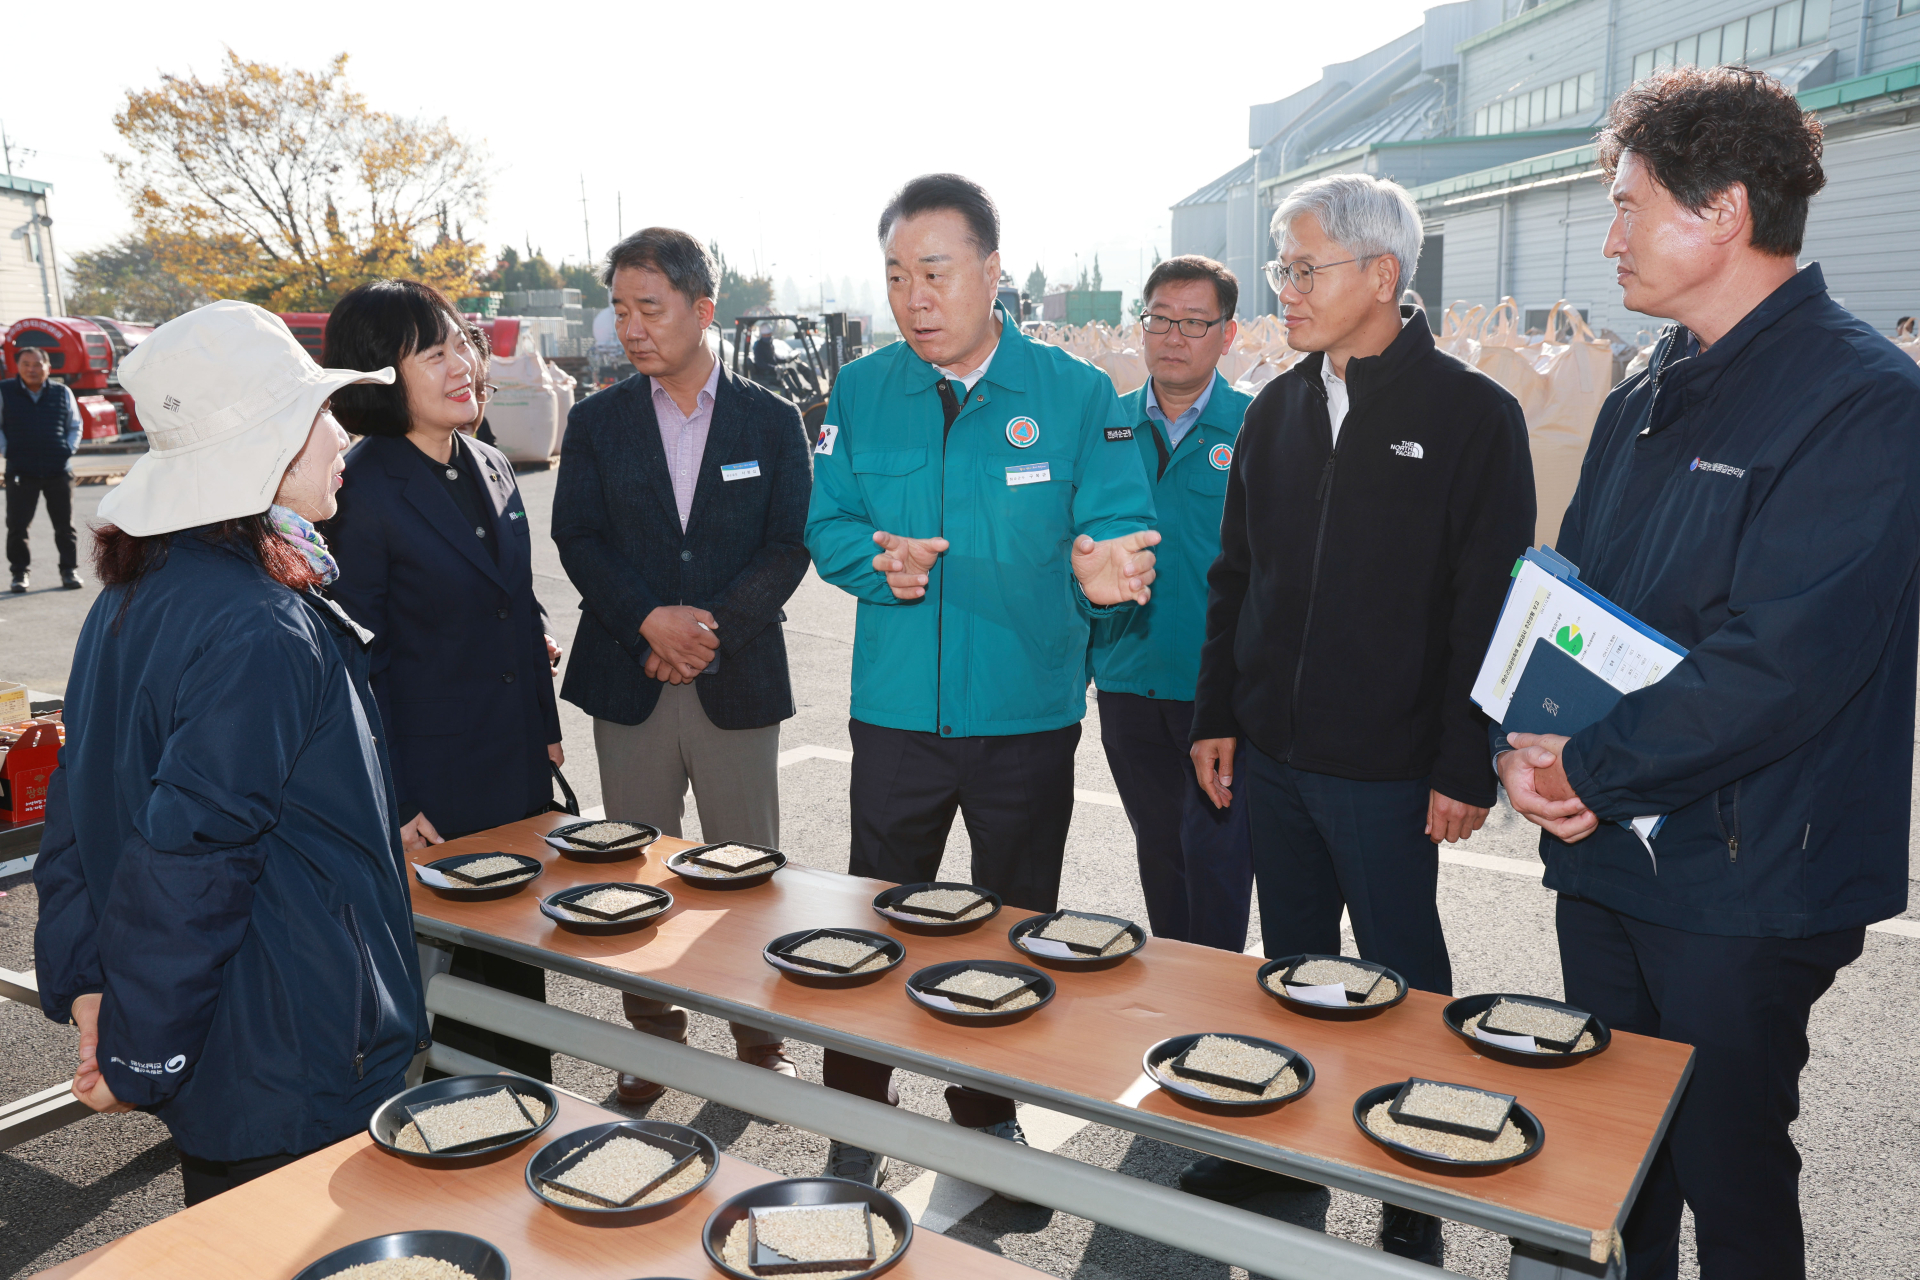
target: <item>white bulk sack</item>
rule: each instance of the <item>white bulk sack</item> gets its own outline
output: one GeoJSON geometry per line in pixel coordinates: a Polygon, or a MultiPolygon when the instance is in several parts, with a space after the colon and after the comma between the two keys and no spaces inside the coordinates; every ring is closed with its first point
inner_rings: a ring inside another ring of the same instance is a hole
{"type": "Polygon", "coordinates": [[[512,462],[547,463],[556,451],[562,415],[560,405],[562,397],[550,366],[539,356],[535,345],[522,341],[519,354],[509,358],[495,357],[489,368],[488,380],[498,388],[486,406],[486,416],[498,446],[512,462]]]}

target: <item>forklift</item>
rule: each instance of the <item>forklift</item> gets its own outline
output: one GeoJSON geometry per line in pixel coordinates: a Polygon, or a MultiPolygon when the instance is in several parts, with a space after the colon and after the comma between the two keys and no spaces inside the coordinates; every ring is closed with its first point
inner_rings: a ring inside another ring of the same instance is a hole
{"type": "Polygon", "coordinates": [[[741,315],[735,318],[731,357],[733,374],[756,381],[792,401],[801,412],[810,447],[817,443],[826,412],[831,384],[841,368],[859,355],[863,337],[859,320],[849,322],[845,314],[837,312],[818,317],[784,314],[741,315]],[[776,324],[783,321],[792,325],[801,354],[769,365],[756,363],[753,357],[754,332],[760,324],[776,324]]]}

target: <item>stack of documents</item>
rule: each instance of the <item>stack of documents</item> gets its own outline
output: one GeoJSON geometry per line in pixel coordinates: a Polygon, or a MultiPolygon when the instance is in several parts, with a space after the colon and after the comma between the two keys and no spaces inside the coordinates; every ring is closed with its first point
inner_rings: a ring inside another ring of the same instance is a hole
{"type": "MultiPolygon", "coordinates": [[[[1531,548],[1516,565],[1506,601],[1470,696],[1506,732],[1573,734],[1603,718],[1623,695],[1653,684],[1671,672],[1686,656],[1684,649],[1601,596],[1578,579],[1578,568],[1549,548],[1531,548]]],[[[1628,824],[1648,847],[1665,816],[1649,814],[1628,824]]]]}

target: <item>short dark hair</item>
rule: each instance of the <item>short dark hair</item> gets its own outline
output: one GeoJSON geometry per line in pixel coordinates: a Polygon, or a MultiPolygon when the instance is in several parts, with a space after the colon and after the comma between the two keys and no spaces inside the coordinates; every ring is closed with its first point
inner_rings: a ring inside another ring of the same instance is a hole
{"type": "Polygon", "coordinates": [[[402,361],[412,354],[445,341],[467,328],[455,304],[433,285],[413,280],[381,280],[358,286],[342,296],[331,311],[325,329],[322,363],[327,368],[373,371],[392,366],[397,373],[393,385],[355,384],[335,390],[330,400],[333,414],[349,432],[363,436],[404,436],[411,427],[402,361]]]}
{"type": "Polygon", "coordinates": [[[1213,284],[1222,318],[1232,318],[1237,304],[1239,287],[1236,275],[1220,262],[1204,256],[1189,254],[1167,259],[1157,264],[1150,273],[1142,291],[1143,307],[1150,302],[1157,289],[1172,282],[1207,281],[1213,284]]]}
{"type": "Polygon", "coordinates": [[[993,200],[979,184],[957,174],[941,173],[920,176],[908,182],[897,192],[881,214],[878,227],[878,238],[883,244],[897,220],[935,211],[950,210],[961,214],[968,224],[971,237],[983,258],[999,250],[1000,218],[993,200]]]}
{"type": "Polygon", "coordinates": [[[1751,245],[1758,251],[1775,256],[1796,256],[1802,245],[1810,200],[1826,185],[1822,166],[1823,130],[1816,116],[1801,110],[1792,92],[1771,76],[1744,66],[1698,67],[1684,66],[1662,69],[1628,87],[1612,104],[1597,140],[1598,161],[1610,179],[1628,150],[1642,158],[1653,178],[1684,207],[1696,213],[1736,182],[1744,184],[1751,213],[1751,245]]]}
{"type": "Polygon", "coordinates": [[[609,252],[601,282],[611,290],[615,273],[621,269],[644,268],[653,270],[666,277],[671,286],[691,302],[717,298],[717,270],[712,256],[704,245],[688,233],[674,228],[648,227],[624,238],[609,252]]]}

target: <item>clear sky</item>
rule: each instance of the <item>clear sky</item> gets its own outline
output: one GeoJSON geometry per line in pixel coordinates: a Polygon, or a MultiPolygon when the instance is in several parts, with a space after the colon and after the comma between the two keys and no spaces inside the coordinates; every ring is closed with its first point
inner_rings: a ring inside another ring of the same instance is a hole
{"type": "Polygon", "coordinates": [[[63,14],[39,6],[37,19],[11,23],[0,84],[0,120],[17,147],[14,172],[55,184],[50,207],[62,255],[100,245],[132,225],[104,154],[124,150],[110,120],[128,88],[154,85],[162,73],[217,75],[224,47],[250,59],[317,69],[336,51],[350,53],[348,80],[379,109],[447,120],[487,148],[494,180],[479,234],[491,246],[532,244],[553,259],[585,259],[581,175],[593,253],[603,254],[619,230],[664,222],[718,241],[729,257],[815,295],[821,277],[869,285],[884,306],[873,223],[891,190],[917,172],[956,170],[986,185],[1003,211],[1003,261],[1021,283],[1037,261],[1057,281],[1098,252],[1106,286],[1134,292],[1154,248],[1168,252],[1169,205],[1245,158],[1248,104],[1278,98],[1318,79],[1320,65],[1349,59],[1417,25],[1423,4],[1408,0],[1357,3],[979,4],[611,3],[445,6],[398,3],[272,4],[226,0],[135,4],[106,0],[63,14]]]}

